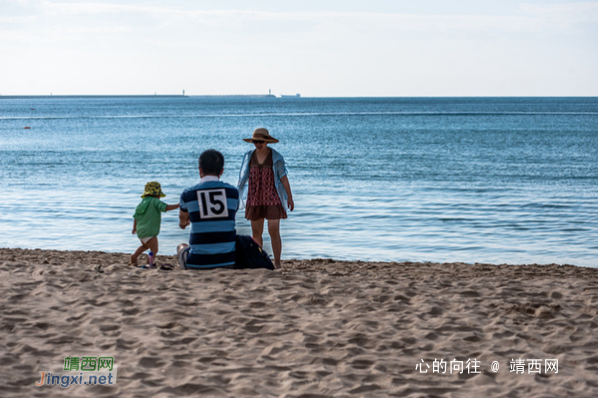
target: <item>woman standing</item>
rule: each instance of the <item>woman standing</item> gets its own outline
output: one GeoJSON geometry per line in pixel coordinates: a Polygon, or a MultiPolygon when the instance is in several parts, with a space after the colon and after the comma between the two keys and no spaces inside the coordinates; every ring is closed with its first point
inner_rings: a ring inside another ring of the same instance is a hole
{"type": "Polygon", "coordinates": [[[287,171],[284,159],[278,152],[268,147],[268,143],[275,143],[280,142],[270,135],[266,128],[258,128],[253,133],[252,138],[247,138],[243,140],[254,144],[255,148],[247,152],[244,156],[240,172],[238,187],[241,199],[243,197],[246,184],[248,183],[247,199],[245,214],[246,219],[251,220],[252,237],[259,245],[263,246],[262,236],[264,227],[264,220],[268,219],[268,230],[271,240],[274,257],[274,264],[276,268],[281,268],[281,259],[282,243],[280,235],[280,219],[287,219],[286,207],[289,211],[293,211],[294,207],[290,185],[287,176],[287,171]]]}

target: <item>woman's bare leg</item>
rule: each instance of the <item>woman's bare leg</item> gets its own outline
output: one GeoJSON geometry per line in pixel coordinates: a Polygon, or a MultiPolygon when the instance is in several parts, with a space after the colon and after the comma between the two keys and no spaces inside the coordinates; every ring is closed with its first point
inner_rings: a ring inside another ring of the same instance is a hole
{"type": "Polygon", "coordinates": [[[268,231],[270,236],[274,258],[274,263],[276,269],[281,268],[281,259],[282,243],[280,233],[280,219],[268,219],[268,231]]]}
{"type": "Polygon", "coordinates": [[[252,234],[252,238],[261,246],[259,247],[263,247],[263,241],[262,237],[264,226],[264,218],[257,220],[251,220],[252,234]]]}

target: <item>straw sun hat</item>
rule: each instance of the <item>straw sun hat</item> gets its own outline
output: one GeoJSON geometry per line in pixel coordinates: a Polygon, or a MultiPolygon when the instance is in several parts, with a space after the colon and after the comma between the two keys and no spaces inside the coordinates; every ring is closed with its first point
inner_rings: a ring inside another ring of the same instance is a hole
{"type": "Polygon", "coordinates": [[[244,138],[243,140],[246,142],[252,143],[254,141],[263,141],[267,143],[278,143],[279,141],[270,135],[268,130],[264,128],[256,128],[253,133],[252,138],[244,138]]]}

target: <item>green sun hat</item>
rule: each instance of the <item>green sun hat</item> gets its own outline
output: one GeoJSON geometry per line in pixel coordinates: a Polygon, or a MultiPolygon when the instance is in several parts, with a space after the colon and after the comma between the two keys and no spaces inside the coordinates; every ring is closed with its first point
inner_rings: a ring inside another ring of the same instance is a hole
{"type": "Polygon", "coordinates": [[[156,196],[161,197],[161,198],[166,196],[161,189],[161,187],[160,183],[155,181],[151,181],[146,184],[145,187],[143,195],[140,197],[144,198],[148,196],[156,196]]]}

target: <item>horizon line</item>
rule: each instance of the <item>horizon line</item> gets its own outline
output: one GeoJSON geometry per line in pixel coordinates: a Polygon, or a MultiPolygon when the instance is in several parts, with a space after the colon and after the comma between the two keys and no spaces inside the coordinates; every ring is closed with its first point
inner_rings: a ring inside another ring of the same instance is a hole
{"type": "Polygon", "coordinates": [[[53,95],[41,94],[6,95],[0,94],[0,99],[37,98],[227,98],[241,97],[250,98],[270,98],[285,99],[294,98],[298,99],[311,98],[598,98],[598,95],[435,95],[428,95],[386,96],[378,96],[374,95],[368,96],[316,96],[310,97],[290,95],[279,96],[272,94],[201,94],[197,95],[177,94],[75,94],[53,95]]]}

